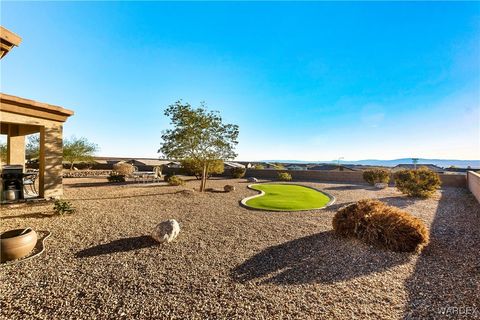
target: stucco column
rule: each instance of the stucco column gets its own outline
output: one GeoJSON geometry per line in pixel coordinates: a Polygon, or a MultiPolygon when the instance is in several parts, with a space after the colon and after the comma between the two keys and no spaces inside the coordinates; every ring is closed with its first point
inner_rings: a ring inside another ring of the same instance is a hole
{"type": "Polygon", "coordinates": [[[9,124],[8,130],[7,145],[7,164],[15,164],[25,166],[25,135],[21,134],[20,126],[15,124],[9,124]]]}
{"type": "Polygon", "coordinates": [[[40,134],[40,142],[39,185],[39,196],[47,199],[50,198],[58,198],[63,195],[62,180],[62,173],[63,167],[62,163],[63,157],[62,123],[49,126],[41,127],[40,134]]]}

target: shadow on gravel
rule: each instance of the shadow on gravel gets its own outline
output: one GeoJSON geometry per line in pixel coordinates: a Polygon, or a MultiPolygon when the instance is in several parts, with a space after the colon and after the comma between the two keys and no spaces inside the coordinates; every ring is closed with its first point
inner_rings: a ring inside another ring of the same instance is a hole
{"type": "Polygon", "coordinates": [[[136,237],[133,237],[116,240],[106,244],[102,244],[79,251],[74,255],[78,258],[84,258],[102,255],[122,252],[126,252],[154,246],[159,244],[154,239],[149,236],[140,236],[136,237]]]}
{"type": "Polygon", "coordinates": [[[420,201],[424,201],[423,199],[419,198],[415,198],[404,196],[392,196],[390,197],[385,197],[376,199],[378,200],[386,203],[389,205],[401,208],[404,208],[414,204],[420,201]]]}
{"type": "Polygon", "coordinates": [[[36,212],[34,213],[21,214],[19,215],[9,216],[1,217],[0,220],[17,219],[15,218],[28,219],[37,219],[50,218],[56,216],[53,214],[48,214],[41,212],[36,212]]]}
{"type": "Polygon", "coordinates": [[[73,188],[94,187],[116,187],[121,186],[132,185],[136,183],[134,182],[120,182],[114,183],[106,181],[100,182],[102,181],[97,181],[95,182],[86,182],[78,183],[64,184],[64,188],[73,188]]]}
{"type": "Polygon", "coordinates": [[[157,193],[139,194],[120,196],[110,197],[106,197],[86,198],[77,198],[67,199],[65,200],[73,201],[86,200],[84,201],[93,200],[107,200],[124,199],[135,198],[146,197],[159,196],[164,195],[168,195],[181,194],[183,190],[173,192],[157,193]]]}
{"type": "Polygon", "coordinates": [[[333,283],[351,279],[377,272],[381,272],[395,266],[403,264],[410,260],[411,255],[403,253],[395,253],[368,246],[358,241],[337,237],[332,230],[297,239],[275,246],[270,247],[257,254],[232,270],[231,275],[234,280],[242,283],[253,280],[259,280],[263,283],[272,283],[282,285],[287,285],[313,283],[333,283]]]}
{"type": "Polygon", "coordinates": [[[433,222],[430,227],[430,243],[422,252],[416,264],[414,272],[405,282],[405,288],[408,295],[408,300],[404,313],[404,319],[464,318],[480,320],[480,205],[473,196],[466,189],[454,188],[445,188],[442,193],[433,222]]]}
{"type": "Polygon", "coordinates": [[[374,190],[374,188],[370,186],[366,185],[339,185],[341,186],[326,187],[322,189],[329,190],[340,190],[338,191],[353,190],[363,189],[370,190],[374,190]]]}

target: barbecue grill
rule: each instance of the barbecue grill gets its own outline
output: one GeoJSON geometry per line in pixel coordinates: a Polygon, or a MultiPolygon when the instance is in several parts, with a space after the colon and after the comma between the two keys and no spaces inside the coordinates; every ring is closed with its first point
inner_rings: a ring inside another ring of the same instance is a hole
{"type": "Polygon", "coordinates": [[[24,194],[23,189],[24,191],[23,180],[24,175],[23,172],[23,165],[6,165],[2,167],[2,171],[0,175],[1,180],[2,200],[7,199],[6,193],[13,191],[15,194],[15,200],[24,199],[24,194]]]}

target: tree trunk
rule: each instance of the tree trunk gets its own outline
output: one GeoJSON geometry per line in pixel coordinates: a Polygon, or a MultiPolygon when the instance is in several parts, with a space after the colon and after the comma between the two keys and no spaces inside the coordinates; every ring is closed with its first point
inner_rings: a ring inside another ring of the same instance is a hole
{"type": "Polygon", "coordinates": [[[206,183],[207,167],[207,163],[204,163],[203,168],[202,178],[201,181],[200,192],[204,192],[205,187],[206,183]]]}

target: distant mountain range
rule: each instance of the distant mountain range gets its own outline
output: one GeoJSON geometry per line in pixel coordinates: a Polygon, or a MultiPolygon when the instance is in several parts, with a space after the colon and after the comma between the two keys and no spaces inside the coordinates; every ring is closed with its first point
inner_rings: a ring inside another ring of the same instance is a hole
{"type": "MultiPolygon", "coordinates": [[[[453,166],[460,168],[465,168],[469,167],[474,168],[480,168],[480,160],[460,160],[438,159],[429,159],[419,158],[417,164],[433,164],[443,168],[447,168],[453,166]]],[[[345,160],[340,161],[341,164],[363,165],[376,166],[380,166],[393,167],[399,164],[412,164],[413,162],[412,158],[400,158],[402,159],[384,160],[380,160],[372,159],[351,161],[345,160]]],[[[313,161],[291,160],[263,160],[260,162],[267,162],[290,163],[310,163],[314,164],[321,163],[337,163],[337,160],[329,161],[313,161]]]]}

